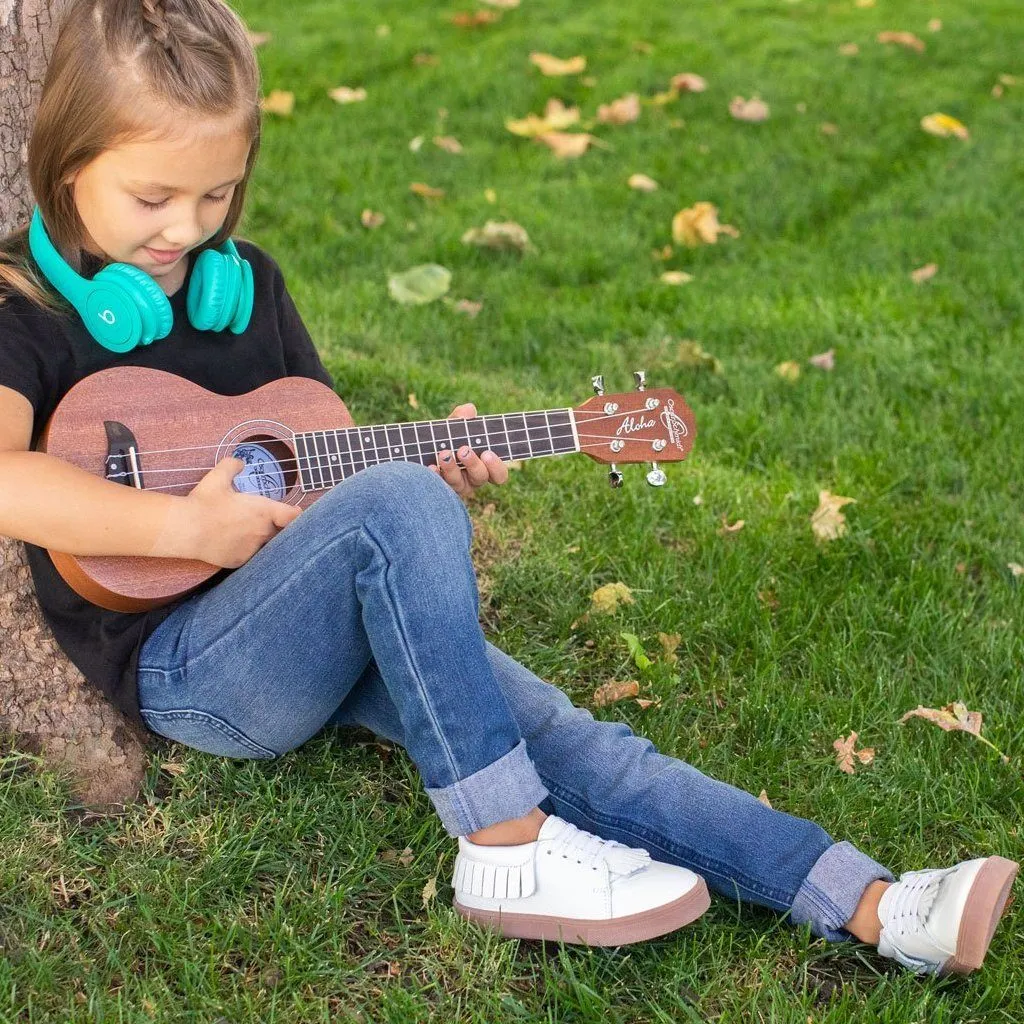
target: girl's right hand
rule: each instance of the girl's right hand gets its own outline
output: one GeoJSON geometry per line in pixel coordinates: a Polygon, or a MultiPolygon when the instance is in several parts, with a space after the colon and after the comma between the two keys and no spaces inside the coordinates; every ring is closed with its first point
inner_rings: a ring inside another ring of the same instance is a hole
{"type": "Polygon", "coordinates": [[[239,458],[227,456],[200,480],[180,505],[187,556],[224,568],[237,568],[246,562],[269,540],[301,514],[301,508],[258,495],[236,491],[232,480],[246,464],[239,458]]]}

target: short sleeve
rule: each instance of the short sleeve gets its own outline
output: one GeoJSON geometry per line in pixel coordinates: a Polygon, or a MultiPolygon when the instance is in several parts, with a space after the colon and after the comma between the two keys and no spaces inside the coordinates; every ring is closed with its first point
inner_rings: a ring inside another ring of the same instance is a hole
{"type": "Polygon", "coordinates": [[[45,314],[40,315],[31,310],[27,300],[8,298],[0,304],[0,384],[23,394],[32,405],[37,423],[45,408],[48,397],[52,394],[52,369],[46,366],[46,353],[50,343],[50,333],[45,322],[45,314]]]}
{"type": "Polygon", "coordinates": [[[313,378],[333,388],[334,384],[332,377],[323,364],[315,346],[285,285],[283,275],[276,263],[271,260],[273,271],[273,284],[275,304],[278,312],[279,326],[283,343],[287,371],[289,375],[313,378]]]}

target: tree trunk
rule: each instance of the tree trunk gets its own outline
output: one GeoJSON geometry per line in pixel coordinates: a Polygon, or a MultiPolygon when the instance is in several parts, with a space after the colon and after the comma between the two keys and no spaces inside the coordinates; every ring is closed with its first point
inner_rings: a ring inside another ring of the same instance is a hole
{"type": "MultiPolygon", "coordinates": [[[[0,536],[0,733],[5,733],[9,744],[41,756],[47,766],[65,776],[74,795],[85,805],[97,811],[116,810],[136,797],[145,771],[147,748],[153,745],[149,735],[129,721],[89,684],[58,646],[40,613],[22,543],[0,536]]],[[[29,130],[39,98],[46,65],[67,0],[0,0],[0,238],[27,220],[33,204],[26,169],[29,130]]]]}

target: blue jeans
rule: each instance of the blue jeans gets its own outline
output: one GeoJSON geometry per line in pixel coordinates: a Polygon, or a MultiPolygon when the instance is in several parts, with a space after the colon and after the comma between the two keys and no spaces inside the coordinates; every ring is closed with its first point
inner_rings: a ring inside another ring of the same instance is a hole
{"type": "Polygon", "coordinates": [[[405,747],[444,826],[450,835],[466,835],[540,806],[592,833],[650,851],[653,858],[689,867],[724,895],[789,912],[793,923],[809,922],[814,933],[839,940],[867,884],[893,875],[847,842],[836,843],[816,824],[770,808],[733,786],[708,778],[687,763],[663,754],[623,723],[597,721],[562,692],[486,642],[479,624],[476,582],[469,551],[472,528],[464,504],[446,483],[423,466],[397,462],[366,469],[330,490],[221,583],[181,604],[148,638],[141,653],[138,674],[140,713],[150,730],[216,756],[271,759],[297,747],[328,725],[361,725],[405,747]]]}

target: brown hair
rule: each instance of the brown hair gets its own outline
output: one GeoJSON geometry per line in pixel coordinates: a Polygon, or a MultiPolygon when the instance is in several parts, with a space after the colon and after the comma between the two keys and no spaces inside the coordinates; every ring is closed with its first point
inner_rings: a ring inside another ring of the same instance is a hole
{"type": "MultiPolygon", "coordinates": [[[[199,116],[237,117],[250,142],[244,177],[236,186],[222,227],[202,248],[217,247],[231,235],[241,218],[247,185],[259,151],[261,119],[259,67],[242,20],[223,0],[72,0],[63,18],[47,71],[28,146],[28,178],[53,245],[72,268],[81,273],[85,230],[78,215],[69,178],[107,150],[128,141],[154,136],[169,114],[181,114],[185,125],[199,116]]],[[[26,223],[0,241],[0,303],[5,289],[15,291],[43,307],[57,308],[61,305],[30,259],[26,223]]]]}

